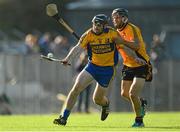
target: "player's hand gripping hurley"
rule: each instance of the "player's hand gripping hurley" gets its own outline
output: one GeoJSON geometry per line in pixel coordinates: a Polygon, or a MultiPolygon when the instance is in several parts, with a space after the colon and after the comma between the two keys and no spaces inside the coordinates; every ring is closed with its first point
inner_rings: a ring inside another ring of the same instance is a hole
{"type": "Polygon", "coordinates": [[[71,64],[63,60],[58,59],[51,57],[43,55],[41,55],[41,58],[45,59],[49,61],[59,62],[65,65],[69,65],[70,67],[71,64]]]}

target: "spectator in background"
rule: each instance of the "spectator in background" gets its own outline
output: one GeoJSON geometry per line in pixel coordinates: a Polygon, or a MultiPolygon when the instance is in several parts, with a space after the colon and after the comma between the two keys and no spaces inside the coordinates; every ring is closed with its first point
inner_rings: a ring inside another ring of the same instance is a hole
{"type": "Polygon", "coordinates": [[[4,93],[0,95],[0,115],[11,115],[12,114],[12,110],[9,99],[5,93],[4,93]]]}
{"type": "Polygon", "coordinates": [[[66,54],[70,47],[69,42],[68,44],[68,39],[65,37],[61,35],[57,35],[59,36],[56,36],[51,44],[50,48],[51,46],[51,49],[55,55],[66,54]]]}
{"type": "Polygon", "coordinates": [[[32,34],[27,34],[25,38],[25,42],[26,50],[25,48],[26,52],[25,50],[26,54],[38,53],[39,51],[39,47],[37,41],[38,40],[37,36],[36,36],[32,34]]]}
{"type": "MultiPolygon", "coordinates": [[[[89,110],[89,101],[90,95],[91,85],[92,84],[88,85],[86,89],[80,93],[79,97],[77,110],[78,112],[82,112],[82,104],[84,101],[84,111],[87,113],[91,112],[89,110]]],[[[80,57],[77,62],[75,66],[76,71],[79,73],[81,72],[88,62],[88,55],[84,52],[83,51],[80,55],[80,57]]]]}
{"type": "Polygon", "coordinates": [[[42,55],[46,55],[51,52],[52,52],[50,48],[50,44],[51,42],[50,38],[51,36],[49,32],[45,33],[39,40],[39,44],[40,52],[42,55]]]}
{"type": "Polygon", "coordinates": [[[161,32],[161,33],[160,35],[156,34],[153,35],[153,39],[151,43],[151,47],[150,56],[154,66],[153,71],[154,75],[155,74],[159,71],[157,69],[159,60],[161,60],[161,57],[164,55],[162,55],[165,49],[165,45],[164,47],[163,43],[166,36],[166,33],[165,32],[161,32]]]}

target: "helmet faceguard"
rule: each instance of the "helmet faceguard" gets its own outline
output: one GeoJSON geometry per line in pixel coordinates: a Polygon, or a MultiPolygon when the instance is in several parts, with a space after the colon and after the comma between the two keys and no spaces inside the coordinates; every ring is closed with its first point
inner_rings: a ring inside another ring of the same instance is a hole
{"type": "Polygon", "coordinates": [[[92,20],[93,25],[94,29],[93,29],[95,34],[101,34],[102,32],[106,32],[106,28],[108,24],[109,19],[108,16],[107,16],[104,14],[99,14],[95,16],[94,17],[92,20]],[[96,31],[97,27],[101,27],[103,29],[101,31],[97,31],[97,29],[96,31]],[[95,24],[96,28],[94,26],[95,24]]]}
{"type": "Polygon", "coordinates": [[[127,10],[123,8],[116,8],[118,9],[114,9],[112,13],[112,17],[113,21],[115,27],[121,30],[121,29],[125,29],[123,28],[127,25],[128,21],[128,10],[127,10]],[[118,19],[119,17],[119,21],[118,19]]]}

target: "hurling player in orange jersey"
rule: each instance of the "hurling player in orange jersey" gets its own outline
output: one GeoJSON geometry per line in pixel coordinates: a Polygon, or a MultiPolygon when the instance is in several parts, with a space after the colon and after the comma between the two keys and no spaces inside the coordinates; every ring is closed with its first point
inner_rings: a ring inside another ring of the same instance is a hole
{"type": "Polygon", "coordinates": [[[146,52],[146,48],[139,28],[128,21],[128,10],[127,10],[123,8],[118,8],[113,10],[112,15],[112,19],[114,26],[117,30],[121,38],[130,43],[124,43],[124,45],[120,47],[121,46],[117,46],[118,50],[121,55],[123,59],[122,79],[121,84],[121,96],[131,102],[132,106],[133,109],[136,115],[135,122],[132,126],[133,127],[144,127],[143,118],[145,114],[145,106],[147,105],[147,101],[139,97],[144,86],[148,73],[148,66],[150,58],[149,57],[146,52]],[[133,51],[132,50],[136,53],[137,57],[134,57],[129,54],[133,51]]]}

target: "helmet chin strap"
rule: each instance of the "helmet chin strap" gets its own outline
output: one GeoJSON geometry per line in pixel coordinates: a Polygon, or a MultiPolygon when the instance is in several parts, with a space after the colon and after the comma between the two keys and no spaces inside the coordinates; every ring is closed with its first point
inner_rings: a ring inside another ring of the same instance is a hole
{"type": "Polygon", "coordinates": [[[126,26],[128,23],[128,18],[127,17],[123,17],[122,20],[122,24],[118,26],[118,30],[122,31],[126,26]]]}
{"type": "Polygon", "coordinates": [[[92,31],[93,33],[97,35],[99,35],[103,33],[103,29],[102,32],[100,32],[98,33],[93,30],[92,31]]]}

